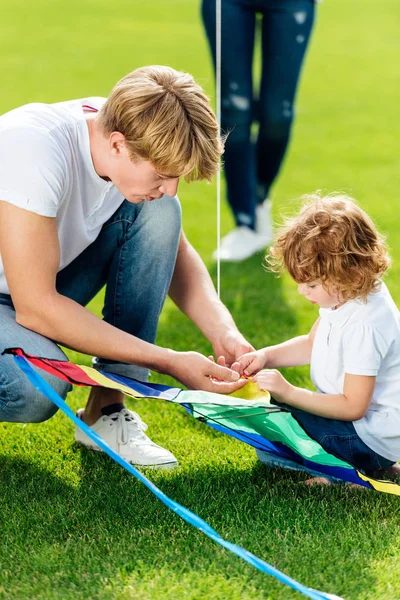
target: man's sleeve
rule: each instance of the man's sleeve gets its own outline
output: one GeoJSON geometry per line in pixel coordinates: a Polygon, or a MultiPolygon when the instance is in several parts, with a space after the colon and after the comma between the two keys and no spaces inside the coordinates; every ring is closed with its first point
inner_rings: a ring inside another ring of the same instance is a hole
{"type": "Polygon", "coordinates": [[[34,129],[22,128],[11,128],[0,132],[0,200],[6,201],[16,206],[44,216],[55,217],[64,194],[66,170],[65,165],[65,159],[51,136],[34,129]]]}

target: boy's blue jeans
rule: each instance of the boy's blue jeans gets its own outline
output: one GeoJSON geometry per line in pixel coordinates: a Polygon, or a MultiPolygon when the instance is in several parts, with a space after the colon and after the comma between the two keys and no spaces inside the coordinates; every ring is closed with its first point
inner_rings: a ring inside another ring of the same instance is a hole
{"type": "MultiPolygon", "coordinates": [[[[221,11],[221,126],[223,133],[229,133],[225,146],[224,163],[228,197],[237,225],[245,225],[255,229],[255,206],[266,198],[282,163],[289,140],[294,111],[293,105],[302,65],[314,21],[314,0],[222,0],[221,11]],[[261,83],[254,99],[253,60],[257,15],[261,15],[261,83]],[[252,140],[251,129],[253,121],[260,123],[256,144],[252,140]]],[[[215,64],[216,58],[216,0],[202,0],[202,17],[215,64]]]]}
{"type": "MultiPolygon", "coordinates": [[[[328,452],[348,463],[363,473],[370,474],[393,465],[394,461],[381,456],[375,452],[364,443],[358,435],[352,422],[325,418],[278,402],[274,403],[288,410],[299,423],[310,437],[316,441],[328,452]]],[[[321,475],[291,461],[274,457],[270,458],[264,451],[257,451],[258,458],[264,463],[291,469],[306,471],[314,475],[321,475]]],[[[336,479],[324,475],[328,479],[332,480],[336,479]]]]}
{"type": "Polygon", "coordinates": [[[364,473],[372,473],[376,471],[390,467],[395,462],[378,454],[366,445],[358,435],[354,427],[353,422],[326,418],[306,412],[296,408],[290,407],[289,409],[291,413],[307,433],[311,437],[319,443],[326,451],[347,462],[364,473]]]}
{"type": "MultiPolygon", "coordinates": [[[[57,275],[57,289],[59,293],[72,299],[84,306],[106,285],[103,319],[120,329],[151,343],[155,342],[159,317],[171,281],[176,259],[181,227],[181,211],[178,199],[165,196],[161,199],[136,205],[125,201],[109,220],[105,223],[97,239],[78,257],[57,275]]],[[[19,422],[41,422],[53,416],[57,409],[55,405],[32,386],[10,355],[0,355],[0,421],[19,422]]],[[[66,358],[61,349],[52,341],[17,324],[15,318],[15,312],[10,296],[0,293],[0,354],[6,347],[21,347],[29,354],[61,360],[66,358]]],[[[145,381],[148,375],[147,369],[133,365],[112,363],[98,358],[95,364],[105,370],[145,381]]],[[[69,384],[39,369],[39,373],[64,399],[71,388],[69,384]]]]}

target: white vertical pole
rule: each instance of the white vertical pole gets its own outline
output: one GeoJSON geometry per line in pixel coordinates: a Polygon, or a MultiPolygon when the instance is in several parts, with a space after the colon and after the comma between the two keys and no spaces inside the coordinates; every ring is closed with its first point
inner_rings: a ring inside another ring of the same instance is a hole
{"type": "MultiPolygon", "coordinates": [[[[216,114],[218,125],[218,135],[221,136],[221,15],[221,0],[216,0],[216,114]]],[[[221,163],[217,173],[217,292],[219,298],[221,293],[220,286],[220,251],[221,229],[221,163]]]]}

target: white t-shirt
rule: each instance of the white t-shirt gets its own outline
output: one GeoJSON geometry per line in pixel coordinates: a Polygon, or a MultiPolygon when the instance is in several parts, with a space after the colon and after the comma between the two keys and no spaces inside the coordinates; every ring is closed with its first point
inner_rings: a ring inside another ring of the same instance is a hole
{"type": "MultiPolygon", "coordinates": [[[[69,264],[97,238],[102,226],[125,199],[113,184],[102,179],[95,171],[91,157],[88,130],[83,110],[99,109],[104,102],[105,98],[89,98],[47,105],[38,103],[23,106],[0,116],[0,199],[22,208],[44,216],[56,218],[60,248],[59,271],[69,264]]],[[[2,262],[0,257],[0,293],[9,293],[2,262]]]]}
{"type": "Polygon", "coordinates": [[[383,282],[381,288],[378,292],[369,295],[366,303],[356,300],[349,301],[336,310],[320,308],[320,320],[314,340],[311,362],[311,378],[318,391],[329,394],[343,394],[344,379],[345,373],[359,375],[376,376],[376,383],[372,400],[365,416],[353,423],[357,433],[367,446],[382,456],[394,461],[400,460],[400,319],[399,312],[385,284],[383,282]]]}

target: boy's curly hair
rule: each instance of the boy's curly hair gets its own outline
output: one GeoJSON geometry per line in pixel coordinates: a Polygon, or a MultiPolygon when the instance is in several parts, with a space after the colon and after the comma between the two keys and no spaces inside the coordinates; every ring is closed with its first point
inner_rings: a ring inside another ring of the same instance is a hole
{"type": "Polygon", "coordinates": [[[276,241],[266,258],[267,269],[280,273],[286,269],[297,283],[320,282],[327,289],[333,289],[345,300],[359,298],[365,300],[368,294],[379,289],[381,277],[391,264],[383,237],[377,231],[372,221],[364,211],[349,196],[338,194],[330,194],[324,197],[316,193],[303,196],[304,204],[297,216],[287,220],[277,234],[276,241]]]}

